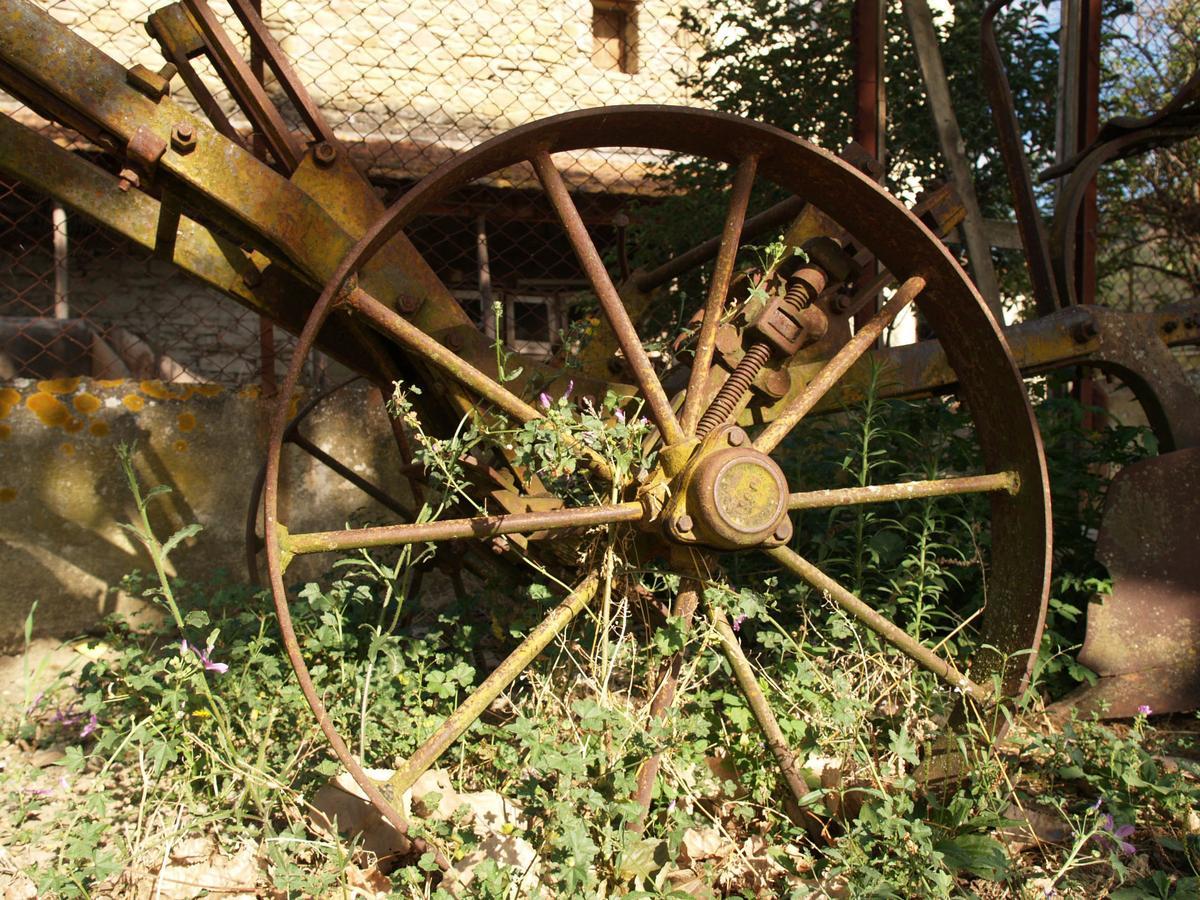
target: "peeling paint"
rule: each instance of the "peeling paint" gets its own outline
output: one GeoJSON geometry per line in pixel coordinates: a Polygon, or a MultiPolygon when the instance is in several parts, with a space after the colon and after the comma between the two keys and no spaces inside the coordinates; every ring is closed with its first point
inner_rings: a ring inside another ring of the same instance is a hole
{"type": "Polygon", "coordinates": [[[196,428],[197,422],[195,415],[189,412],[185,412],[178,415],[178,427],[180,431],[189,432],[196,428]]]}
{"type": "Polygon", "coordinates": [[[122,398],[122,402],[126,408],[132,412],[139,412],[144,408],[145,402],[142,397],[134,394],[130,394],[122,398]]]}
{"type": "Polygon", "coordinates": [[[90,415],[98,410],[101,406],[101,401],[94,395],[88,392],[84,392],[76,395],[73,399],[73,405],[78,412],[84,415],[90,415]]]}
{"type": "Polygon", "coordinates": [[[76,377],[52,379],[39,381],[37,384],[39,392],[56,395],[70,393],[74,391],[78,388],[80,382],[80,378],[76,377]]]}

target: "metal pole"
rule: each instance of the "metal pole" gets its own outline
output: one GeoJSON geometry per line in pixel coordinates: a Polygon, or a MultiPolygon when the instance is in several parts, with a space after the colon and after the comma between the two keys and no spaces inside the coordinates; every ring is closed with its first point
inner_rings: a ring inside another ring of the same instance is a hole
{"type": "Polygon", "coordinates": [[[66,319],[70,317],[70,311],[68,299],[68,235],[67,214],[65,208],[57,202],[53,202],[51,211],[53,258],[54,262],[54,318],[59,319],[66,319]]]}

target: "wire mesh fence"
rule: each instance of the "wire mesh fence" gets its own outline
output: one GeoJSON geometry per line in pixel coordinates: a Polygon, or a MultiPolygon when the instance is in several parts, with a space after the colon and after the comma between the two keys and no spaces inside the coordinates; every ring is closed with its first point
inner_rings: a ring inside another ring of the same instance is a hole
{"type": "MultiPolygon", "coordinates": [[[[691,103],[688,86],[699,74],[698,52],[679,0],[424,0],[371,2],[262,0],[262,18],[334,131],[387,202],[439,164],[483,140],[549,114],[619,103],[691,103]]],[[[22,186],[0,181],[0,379],[76,375],[210,381],[238,385],[269,379],[288,357],[288,335],[124,241],[22,186]]],[[[500,301],[502,336],[517,350],[548,354],[582,312],[587,282],[530,170],[514,170],[460,189],[408,229],[409,236],[470,314],[486,329],[497,327],[486,297],[500,301]]],[[[1197,141],[1121,162],[1101,180],[1100,301],[1122,307],[1154,305],[1197,294],[1200,236],[1194,193],[1197,141]]],[[[1156,110],[1197,65],[1198,0],[1153,0],[1108,23],[1102,117],[1156,110]]],[[[582,151],[559,161],[600,252],[615,259],[637,206],[660,191],[661,155],[582,151]]],[[[165,60],[144,24],[161,3],[150,0],[48,0],[47,11],[123,64],[159,69],[165,60]]],[[[201,56],[193,61],[204,86],[237,137],[250,147],[250,123],[210,63],[201,56]]],[[[46,122],[8,97],[0,97],[0,109],[84,154],[96,152],[81,136],[46,122]]],[[[225,0],[212,0],[211,7],[241,55],[251,57],[250,43],[225,0]]],[[[300,119],[268,72],[265,86],[290,127],[300,128],[300,119]]],[[[173,96],[197,113],[201,108],[175,78],[173,96]]]]}
{"type": "MultiPolygon", "coordinates": [[[[341,142],[387,202],[452,155],[520,124],[558,112],[620,103],[685,102],[682,82],[694,65],[678,21],[678,5],[666,0],[572,2],[441,2],[309,3],[265,0],[261,16],[341,142]]],[[[5,361],[0,378],[76,375],[202,380],[241,385],[265,377],[262,347],[275,346],[271,369],[285,365],[290,339],[249,313],[19,184],[0,183],[0,355],[5,361]]],[[[502,302],[504,335],[516,349],[548,354],[571,317],[575,298],[586,281],[549,208],[525,188],[535,183],[531,170],[465,188],[409,229],[410,237],[467,309],[486,327],[493,327],[493,314],[480,299],[480,245],[487,250],[489,295],[502,302]]],[[[657,155],[583,152],[560,162],[599,247],[610,251],[625,203],[654,187],[646,178],[662,161],[657,155]]],[[[143,24],[161,2],[56,0],[45,5],[52,15],[123,64],[161,69],[164,58],[143,24]]],[[[216,106],[246,146],[251,146],[251,125],[209,61],[200,56],[192,62],[216,106]]],[[[1,97],[3,111],[53,136],[63,145],[93,151],[79,135],[47,122],[10,98],[1,97]]],[[[210,6],[242,55],[250,58],[250,42],[226,3],[216,0],[210,6]]],[[[265,85],[291,127],[301,124],[268,72],[265,85]]],[[[196,113],[203,110],[175,78],[173,97],[196,113]]]]}

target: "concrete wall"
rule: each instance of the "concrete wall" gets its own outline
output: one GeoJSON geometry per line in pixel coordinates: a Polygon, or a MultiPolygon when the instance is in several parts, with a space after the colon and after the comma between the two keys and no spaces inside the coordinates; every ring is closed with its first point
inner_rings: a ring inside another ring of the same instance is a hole
{"type": "MultiPolygon", "coordinates": [[[[66,380],[23,382],[0,388],[0,653],[20,647],[22,622],[36,600],[36,632],[64,636],[80,633],[111,611],[139,611],[143,602],[113,590],[126,572],[151,569],[147,555],[117,523],[130,521],[136,512],[114,450],[119,443],[138,443],[137,468],[144,487],[167,483],[173,493],[152,501],[157,532],[163,538],[185,524],[198,521],[205,529],[173,554],[174,572],[193,581],[209,578],[221,568],[244,580],[243,528],[251,487],[265,450],[263,403],[255,389],[227,390],[214,385],[164,385],[159,382],[66,380]]],[[[405,496],[391,435],[376,395],[359,382],[317,408],[302,430],[309,438],[362,475],[405,496]]],[[[341,528],[352,516],[377,522],[395,521],[395,517],[296,448],[287,448],[281,518],[293,531],[341,528]]],[[[304,569],[288,572],[304,578],[304,569]]]]}

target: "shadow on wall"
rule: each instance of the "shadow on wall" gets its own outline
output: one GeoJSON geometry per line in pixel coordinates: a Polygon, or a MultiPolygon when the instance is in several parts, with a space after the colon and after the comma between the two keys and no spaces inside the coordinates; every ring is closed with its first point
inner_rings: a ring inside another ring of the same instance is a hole
{"type": "MultiPolygon", "coordinates": [[[[236,391],[205,384],[165,385],[158,381],[62,379],[18,382],[0,389],[0,597],[0,653],[20,649],[24,618],[37,600],[35,630],[38,635],[70,637],[95,626],[107,613],[144,613],[146,602],[115,589],[130,570],[151,568],[143,549],[118,524],[131,520],[136,511],[115,452],[117,444],[137,442],[135,466],[144,488],[166,483],[173,491],[152,501],[152,523],[161,538],[194,521],[204,528],[171,556],[176,575],[201,582],[224,570],[236,580],[245,580],[244,523],[251,487],[265,447],[264,407],[256,388],[236,391]]],[[[366,385],[354,385],[320,413],[307,433],[318,444],[376,483],[400,482],[392,439],[378,400],[366,385]],[[392,461],[382,473],[381,460],[392,461]]],[[[396,518],[308,456],[289,452],[284,477],[288,524],[293,530],[337,528],[353,517],[392,522],[396,518]]]]}

